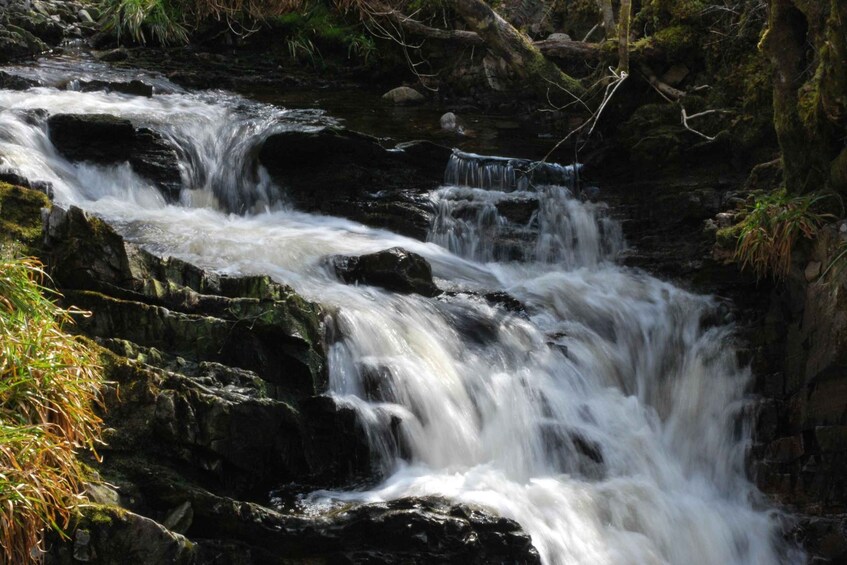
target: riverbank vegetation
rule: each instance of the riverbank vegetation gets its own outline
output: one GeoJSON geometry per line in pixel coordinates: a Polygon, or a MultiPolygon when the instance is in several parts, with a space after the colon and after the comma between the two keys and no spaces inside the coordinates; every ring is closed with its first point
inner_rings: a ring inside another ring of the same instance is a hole
{"type": "Polygon", "coordinates": [[[3,555],[2,563],[21,564],[37,560],[43,550],[42,541],[46,529],[60,532],[69,525],[74,510],[83,500],[80,494],[86,471],[78,456],[80,450],[93,450],[99,441],[101,422],[95,411],[100,377],[96,356],[84,343],[66,332],[71,323],[70,312],[56,305],[57,294],[45,286],[46,278],[42,265],[33,259],[0,258],[0,545],[3,555]]]}

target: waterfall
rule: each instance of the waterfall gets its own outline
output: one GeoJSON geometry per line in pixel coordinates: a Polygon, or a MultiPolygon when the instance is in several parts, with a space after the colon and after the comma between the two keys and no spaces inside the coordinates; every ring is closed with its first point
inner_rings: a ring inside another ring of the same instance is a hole
{"type": "Polygon", "coordinates": [[[526,262],[554,264],[567,268],[594,266],[603,261],[612,259],[624,248],[620,224],[610,219],[606,204],[583,201],[574,196],[577,167],[493,157],[485,157],[454,151],[446,168],[444,187],[431,196],[436,210],[428,239],[463,257],[483,262],[516,260],[526,262]]]}
{"type": "Polygon", "coordinates": [[[360,412],[384,474],[381,484],[367,491],[311,493],[305,501],[318,509],[349,501],[375,501],[415,495],[440,495],[483,506],[518,521],[529,532],[545,563],[771,564],[800,562],[802,557],[780,539],[780,514],[769,508],[744,473],[744,457],[750,441],[748,370],[738,366],[732,344],[732,328],[705,323],[717,303],[613,262],[623,245],[619,226],[604,205],[580,199],[573,182],[576,168],[456,153],[447,165],[444,186],[430,195],[437,211],[427,243],[337,218],[307,214],[279,205],[284,195],[254,164],[253,151],[265,136],[285,128],[307,130],[331,121],[320,113],[286,111],[221,92],[187,93],[176,88],[150,98],[42,87],[20,92],[0,91],[0,169],[52,184],[57,202],[77,205],[108,218],[125,236],[149,249],[227,273],[267,273],[332,310],[334,339],[329,348],[331,393],[360,412]],[[178,146],[183,188],[180,202],[167,204],[152,185],[124,165],[106,166],[68,163],[51,145],[43,119],[32,119],[36,108],[53,113],[109,113],[156,130],[178,146]],[[419,253],[431,263],[438,285],[455,291],[438,298],[393,294],[368,285],[342,285],[326,267],[325,256],[363,254],[397,246],[419,253]],[[488,291],[507,293],[523,304],[523,312],[512,312],[481,297],[488,291]],[[391,422],[399,422],[397,435],[385,433],[391,422]],[[229,213],[233,209],[252,210],[246,216],[229,213]]]}

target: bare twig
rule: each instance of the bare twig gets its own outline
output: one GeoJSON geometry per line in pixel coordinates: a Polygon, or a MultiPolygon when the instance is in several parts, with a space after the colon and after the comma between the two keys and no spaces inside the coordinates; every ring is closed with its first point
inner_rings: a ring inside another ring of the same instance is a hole
{"type": "Polygon", "coordinates": [[[666,101],[671,102],[677,101],[685,96],[685,92],[670,86],[658,79],[653,71],[646,64],[641,64],[640,67],[641,72],[648,81],[648,82],[666,101]]]}
{"type": "Polygon", "coordinates": [[[729,114],[734,113],[730,111],[722,109],[711,109],[694,114],[688,115],[684,107],[681,110],[682,125],[689,131],[701,137],[709,142],[711,142],[715,140],[717,136],[709,136],[701,132],[694,129],[689,125],[688,121],[694,119],[707,115],[714,114],[714,113],[729,114]]]}

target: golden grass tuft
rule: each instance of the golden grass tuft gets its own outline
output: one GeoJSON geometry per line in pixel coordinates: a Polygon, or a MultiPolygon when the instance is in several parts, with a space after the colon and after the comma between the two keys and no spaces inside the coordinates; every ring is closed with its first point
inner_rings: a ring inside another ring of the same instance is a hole
{"type": "Polygon", "coordinates": [[[101,421],[94,411],[100,382],[100,371],[95,354],[80,341],[64,331],[64,327],[72,323],[69,311],[59,308],[51,299],[59,295],[43,286],[45,276],[40,264],[34,259],[0,259],[0,548],[0,564],[20,564],[40,561],[44,531],[49,528],[60,532],[68,526],[75,506],[81,502],[80,493],[84,467],[77,457],[78,450],[93,450],[100,437],[101,421]]]}
{"type": "Polygon", "coordinates": [[[780,190],[759,197],[740,224],[740,230],[734,258],[741,263],[742,268],[751,268],[759,279],[771,276],[777,279],[782,279],[790,272],[793,250],[800,237],[811,240],[816,237],[821,226],[827,221],[836,218],[832,215],[816,211],[816,206],[826,197],[818,194],[809,194],[801,196],[788,196],[784,190],[780,190]]]}

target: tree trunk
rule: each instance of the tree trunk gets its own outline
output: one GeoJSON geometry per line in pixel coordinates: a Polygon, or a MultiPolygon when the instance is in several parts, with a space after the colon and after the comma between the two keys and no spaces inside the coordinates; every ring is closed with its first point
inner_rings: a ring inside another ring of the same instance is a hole
{"type": "Polygon", "coordinates": [[[617,36],[617,27],[615,23],[614,12],[611,0],[597,0],[597,4],[603,16],[603,23],[605,30],[605,35],[606,39],[611,39],[617,36]]]}
{"type": "Polygon", "coordinates": [[[847,45],[843,25],[847,20],[847,4],[842,0],[822,0],[810,3],[793,0],[770,0],[768,31],[761,42],[774,67],[774,113],[775,127],[782,152],[786,187],[791,193],[801,193],[830,188],[843,195],[847,194],[847,149],[844,142],[847,134],[847,45]]]}
{"type": "Polygon", "coordinates": [[[618,45],[619,53],[619,61],[618,70],[629,74],[629,41],[631,13],[631,0],[621,0],[620,13],[619,22],[620,20],[619,31],[618,45]]]}
{"type": "Polygon", "coordinates": [[[448,4],[452,6],[470,28],[482,38],[489,50],[503,59],[516,74],[529,83],[532,88],[539,91],[548,89],[552,86],[561,88],[574,95],[580,94],[583,90],[580,82],[564,73],[552,62],[545,58],[539,49],[534,46],[530,39],[503,19],[484,0],[449,0],[448,4]]]}

